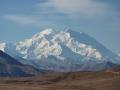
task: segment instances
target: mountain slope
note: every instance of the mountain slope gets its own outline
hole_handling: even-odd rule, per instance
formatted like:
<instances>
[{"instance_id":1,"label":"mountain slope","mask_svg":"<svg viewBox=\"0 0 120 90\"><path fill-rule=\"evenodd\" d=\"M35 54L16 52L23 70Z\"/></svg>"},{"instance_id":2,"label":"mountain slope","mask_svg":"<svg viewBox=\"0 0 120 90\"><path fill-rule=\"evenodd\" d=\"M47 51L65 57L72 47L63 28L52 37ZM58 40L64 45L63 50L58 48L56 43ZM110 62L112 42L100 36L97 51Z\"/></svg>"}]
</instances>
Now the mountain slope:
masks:
<instances>
[{"instance_id":1,"label":"mountain slope","mask_svg":"<svg viewBox=\"0 0 120 90\"><path fill-rule=\"evenodd\" d=\"M31 76L36 74L40 71L36 69L31 66L21 64L21 63L17 61L13 58L2 51L0 49L0 76L6 77L7 76L21 77L22 76Z\"/></svg>"},{"instance_id":2,"label":"mountain slope","mask_svg":"<svg viewBox=\"0 0 120 90\"><path fill-rule=\"evenodd\" d=\"M117 55L116 55L101 44L95 40L95 39L84 33L82 33L70 30L71 29L60 31L58 32L52 29L46 29L34 35L32 38L21 41L14 44L0 44L1 48L5 52L9 54L21 62L29 64L35 66L36 68L48 70L61 71L85 71L83 70L89 71L87 70L93 71L106 69L114 67L116 64L120 63L120 62L117 58ZM19 60L18 57L24 58L24 61Z\"/></svg>"}]
</instances>

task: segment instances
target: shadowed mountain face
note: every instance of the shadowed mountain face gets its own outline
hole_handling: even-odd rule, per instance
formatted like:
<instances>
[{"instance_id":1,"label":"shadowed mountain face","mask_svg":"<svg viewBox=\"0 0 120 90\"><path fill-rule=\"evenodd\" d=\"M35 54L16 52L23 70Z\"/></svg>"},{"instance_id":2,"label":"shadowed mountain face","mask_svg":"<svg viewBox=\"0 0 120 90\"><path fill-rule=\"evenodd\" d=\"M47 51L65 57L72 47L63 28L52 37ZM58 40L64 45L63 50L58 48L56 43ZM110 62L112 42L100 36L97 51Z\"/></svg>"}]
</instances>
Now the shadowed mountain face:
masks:
<instances>
[{"instance_id":1,"label":"shadowed mountain face","mask_svg":"<svg viewBox=\"0 0 120 90\"><path fill-rule=\"evenodd\" d=\"M22 64L7 54L3 52L0 50L0 76L3 77L9 76L14 77L27 76L31 76L38 73L39 71L31 66L25 65Z\"/></svg>"}]
</instances>

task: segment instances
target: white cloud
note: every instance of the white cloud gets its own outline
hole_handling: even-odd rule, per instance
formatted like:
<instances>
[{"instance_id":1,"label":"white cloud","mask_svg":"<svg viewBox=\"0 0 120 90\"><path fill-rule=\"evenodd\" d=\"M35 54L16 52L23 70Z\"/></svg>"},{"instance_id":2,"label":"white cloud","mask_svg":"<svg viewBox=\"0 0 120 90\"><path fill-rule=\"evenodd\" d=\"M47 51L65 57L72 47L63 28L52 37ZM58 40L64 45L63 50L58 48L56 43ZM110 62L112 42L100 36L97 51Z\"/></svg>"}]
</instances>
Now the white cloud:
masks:
<instances>
[{"instance_id":1,"label":"white cloud","mask_svg":"<svg viewBox=\"0 0 120 90\"><path fill-rule=\"evenodd\" d=\"M5 14L4 19L12 21L19 24L27 25L40 26L40 24L44 22L44 24L49 24L47 23L52 22L63 19L63 18L67 19L66 18L71 20L72 19L78 19L85 16L91 16L106 15L104 14L108 15L108 12L109 5L106 4L101 2L97 2L93 0L48 0L48 2L41 3L37 3L34 5L33 5L37 15L24 15L26 14L16 15L12 14L10 15L6 15ZM64 13L66 15L60 15Z\"/></svg>"},{"instance_id":2,"label":"white cloud","mask_svg":"<svg viewBox=\"0 0 120 90\"><path fill-rule=\"evenodd\" d=\"M93 0L49 0L51 4L51 1L55 6L56 8L65 13L71 13L69 14L74 13L78 13L90 15L94 15L103 13L107 11L108 5L104 3L100 2L96 2Z\"/></svg>"},{"instance_id":3,"label":"white cloud","mask_svg":"<svg viewBox=\"0 0 120 90\"><path fill-rule=\"evenodd\" d=\"M11 21L21 24L26 25L32 25L39 26L39 20L38 22L37 18L28 16L24 16L16 15L5 15L4 18Z\"/></svg>"}]
</instances>

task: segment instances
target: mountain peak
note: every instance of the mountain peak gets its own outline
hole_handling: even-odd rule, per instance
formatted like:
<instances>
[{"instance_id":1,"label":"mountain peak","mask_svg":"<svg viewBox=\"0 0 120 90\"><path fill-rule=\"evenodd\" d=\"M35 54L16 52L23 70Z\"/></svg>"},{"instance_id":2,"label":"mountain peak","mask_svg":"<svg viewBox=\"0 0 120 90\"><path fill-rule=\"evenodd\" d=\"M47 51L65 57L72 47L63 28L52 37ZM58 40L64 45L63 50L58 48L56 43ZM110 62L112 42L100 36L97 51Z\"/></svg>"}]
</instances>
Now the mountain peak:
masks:
<instances>
[{"instance_id":1,"label":"mountain peak","mask_svg":"<svg viewBox=\"0 0 120 90\"><path fill-rule=\"evenodd\" d=\"M45 58L49 56L50 55L57 57L63 58L62 54L63 52L62 45L65 45L67 47L73 52L82 56L90 57L95 58L99 60L101 60L102 56L102 54L95 48L94 48L90 45L89 45L82 43L79 41L81 38L79 38L75 40L75 36L71 36L74 35L77 33L79 37L81 34L81 33L73 31L69 29L57 32L53 31L53 29L49 28L51 29L46 29L34 35L32 38L24 40L25 41L21 41L17 43L16 48L17 52L18 52L24 57L22 58L29 59L41 59L42 57L46 57Z\"/></svg>"},{"instance_id":2,"label":"mountain peak","mask_svg":"<svg viewBox=\"0 0 120 90\"><path fill-rule=\"evenodd\" d=\"M40 34L44 35L48 35L54 32L55 31L51 28L47 28L49 29L46 29L40 32Z\"/></svg>"},{"instance_id":3,"label":"mountain peak","mask_svg":"<svg viewBox=\"0 0 120 90\"><path fill-rule=\"evenodd\" d=\"M38 33L33 36L35 38L40 37L44 37L45 35L49 35L55 31L51 28L47 28L49 29L46 29Z\"/></svg>"}]
</instances>

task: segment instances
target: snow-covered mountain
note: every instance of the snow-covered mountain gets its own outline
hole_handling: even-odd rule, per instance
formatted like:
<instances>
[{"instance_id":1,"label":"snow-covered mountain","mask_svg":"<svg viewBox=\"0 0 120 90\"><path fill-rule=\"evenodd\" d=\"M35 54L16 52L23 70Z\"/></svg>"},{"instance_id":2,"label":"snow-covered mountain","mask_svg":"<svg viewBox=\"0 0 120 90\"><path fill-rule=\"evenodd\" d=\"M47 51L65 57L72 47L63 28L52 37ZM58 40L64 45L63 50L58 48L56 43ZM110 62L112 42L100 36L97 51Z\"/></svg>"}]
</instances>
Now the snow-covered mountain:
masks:
<instances>
[{"instance_id":1,"label":"snow-covered mountain","mask_svg":"<svg viewBox=\"0 0 120 90\"><path fill-rule=\"evenodd\" d=\"M112 67L113 66L116 64L120 63L119 60L116 59L117 55L116 55L106 48L104 46L88 35L84 33L78 32L73 31L69 29L61 31L59 31L59 32L52 29L46 29L34 35L32 38L21 41L14 44L10 44L2 43L0 45L0 49L19 60L24 63L30 64L33 65L38 68L42 69L60 71L65 71L92 70L100 70Z\"/></svg>"}]
</instances>

